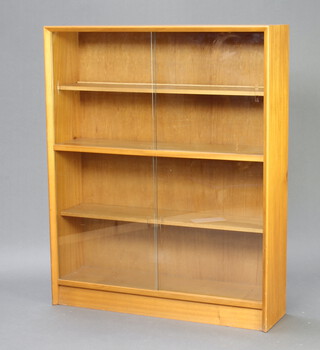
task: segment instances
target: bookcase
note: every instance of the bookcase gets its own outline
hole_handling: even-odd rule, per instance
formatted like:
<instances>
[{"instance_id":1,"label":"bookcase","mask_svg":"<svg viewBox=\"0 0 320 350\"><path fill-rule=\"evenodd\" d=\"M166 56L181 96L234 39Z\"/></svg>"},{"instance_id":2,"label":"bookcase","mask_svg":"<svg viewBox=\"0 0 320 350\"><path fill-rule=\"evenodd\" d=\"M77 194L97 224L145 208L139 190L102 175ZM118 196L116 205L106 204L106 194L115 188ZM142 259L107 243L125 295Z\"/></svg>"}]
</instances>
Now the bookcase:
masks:
<instances>
[{"instance_id":1,"label":"bookcase","mask_svg":"<svg viewBox=\"0 0 320 350\"><path fill-rule=\"evenodd\" d=\"M287 142L288 134L288 25L265 25L258 26L44 27L48 161L53 304L69 305L268 331L285 313L286 293Z\"/></svg>"}]
</instances>

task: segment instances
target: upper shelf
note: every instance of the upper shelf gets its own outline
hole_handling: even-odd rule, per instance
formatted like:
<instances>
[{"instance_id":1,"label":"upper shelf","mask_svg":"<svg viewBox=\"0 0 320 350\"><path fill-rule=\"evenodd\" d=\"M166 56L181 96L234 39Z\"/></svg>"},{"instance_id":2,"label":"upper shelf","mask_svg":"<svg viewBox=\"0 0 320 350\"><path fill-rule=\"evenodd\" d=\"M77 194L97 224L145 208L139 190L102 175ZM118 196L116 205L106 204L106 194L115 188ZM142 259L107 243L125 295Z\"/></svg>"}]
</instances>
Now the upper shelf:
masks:
<instances>
[{"instance_id":1,"label":"upper shelf","mask_svg":"<svg viewBox=\"0 0 320 350\"><path fill-rule=\"evenodd\" d=\"M176 94L208 95L242 96L264 96L264 90L263 86L241 86L219 85L204 85L182 84L164 84L142 83L136 83L96 82L77 82L77 83L62 85L58 85L58 90L67 91L76 91L99 92L149 93Z\"/></svg>"},{"instance_id":2,"label":"upper shelf","mask_svg":"<svg viewBox=\"0 0 320 350\"><path fill-rule=\"evenodd\" d=\"M54 150L59 151L74 152L93 153L142 156L181 158L204 159L239 161L263 162L264 158L261 150L257 147L241 145L224 145L180 144L157 142L156 146L152 142L124 141L97 139L78 138L67 142L54 145Z\"/></svg>"}]
</instances>

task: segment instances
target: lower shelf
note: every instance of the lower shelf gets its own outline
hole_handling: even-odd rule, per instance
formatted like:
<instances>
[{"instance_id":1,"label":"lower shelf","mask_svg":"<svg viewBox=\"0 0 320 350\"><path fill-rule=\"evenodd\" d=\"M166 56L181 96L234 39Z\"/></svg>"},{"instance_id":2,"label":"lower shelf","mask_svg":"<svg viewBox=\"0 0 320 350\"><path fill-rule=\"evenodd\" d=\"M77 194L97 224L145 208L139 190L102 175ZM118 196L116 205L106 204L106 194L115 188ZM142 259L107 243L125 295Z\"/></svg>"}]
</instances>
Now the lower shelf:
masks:
<instances>
[{"instance_id":1,"label":"lower shelf","mask_svg":"<svg viewBox=\"0 0 320 350\"><path fill-rule=\"evenodd\" d=\"M138 295L119 292L114 291L98 290L60 285L58 292L58 303L64 305L90 308L111 311L167 318L196 322L259 330L262 330L262 310L240 307L217 305L204 302L199 302L184 300L180 300L155 296Z\"/></svg>"},{"instance_id":2,"label":"lower shelf","mask_svg":"<svg viewBox=\"0 0 320 350\"><path fill-rule=\"evenodd\" d=\"M143 271L138 272L135 270L121 271L121 273L118 271L111 271L104 268L84 266L77 270L61 277L61 280L91 283L95 284L104 285L124 286L132 288L137 288L154 289L154 281L150 280L149 273L143 273Z\"/></svg>"},{"instance_id":3,"label":"lower shelf","mask_svg":"<svg viewBox=\"0 0 320 350\"><path fill-rule=\"evenodd\" d=\"M226 282L203 279L201 280L169 275L162 275L158 283L152 281L140 271L137 273L131 270L121 274L95 267L84 266L72 273L61 277L59 284L62 285L80 287L98 290L107 290L140 295L145 295L163 297L175 299L202 302L225 305L261 309L262 305L261 298L262 293L260 286ZM159 290L156 289L157 283Z\"/></svg>"},{"instance_id":4,"label":"lower shelf","mask_svg":"<svg viewBox=\"0 0 320 350\"><path fill-rule=\"evenodd\" d=\"M262 223L260 219L235 216L222 217L216 213L207 211L203 212L193 212L170 210L158 210L158 218L155 218L155 210L147 208L142 208L118 206L111 206L87 203L84 203L62 210L61 215L68 217L77 217L106 220L113 220L131 222L167 225L173 226L211 229L255 233L263 233Z\"/></svg>"}]
</instances>

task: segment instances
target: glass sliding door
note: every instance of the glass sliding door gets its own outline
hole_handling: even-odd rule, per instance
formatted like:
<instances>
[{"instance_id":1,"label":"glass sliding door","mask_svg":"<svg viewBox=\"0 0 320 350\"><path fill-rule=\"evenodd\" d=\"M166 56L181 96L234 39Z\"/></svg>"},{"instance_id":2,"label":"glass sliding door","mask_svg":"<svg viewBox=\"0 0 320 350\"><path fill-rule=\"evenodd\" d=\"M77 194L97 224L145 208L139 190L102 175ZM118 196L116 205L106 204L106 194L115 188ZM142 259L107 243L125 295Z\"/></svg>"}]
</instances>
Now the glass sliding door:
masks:
<instances>
[{"instance_id":1,"label":"glass sliding door","mask_svg":"<svg viewBox=\"0 0 320 350\"><path fill-rule=\"evenodd\" d=\"M263 216L263 92L264 61L263 33L156 33L154 52L156 130L157 150L161 156L157 160L157 189L159 232L158 239L158 266L159 290L217 297L261 304L262 294L262 250Z\"/></svg>"},{"instance_id":2,"label":"glass sliding door","mask_svg":"<svg viewBox=\"0 0 320 350\"><path fill-rule=\"evenodd\" d=\"M151 152L154 146L153 78L152 74L151 33L81 32L79 33L56 33L53 48L55 62L68 58L70 65L63 70L58 64L55 69L56 83L59 91L56 95L55 123L56 127L56 155L58 211L59 276L61 280L78 282L147 289L155 289L157 285L157 269L155 232L156 228L154 174L155 164L152 154L144 155L145 150Z\"/></svg>"}]
</instances>

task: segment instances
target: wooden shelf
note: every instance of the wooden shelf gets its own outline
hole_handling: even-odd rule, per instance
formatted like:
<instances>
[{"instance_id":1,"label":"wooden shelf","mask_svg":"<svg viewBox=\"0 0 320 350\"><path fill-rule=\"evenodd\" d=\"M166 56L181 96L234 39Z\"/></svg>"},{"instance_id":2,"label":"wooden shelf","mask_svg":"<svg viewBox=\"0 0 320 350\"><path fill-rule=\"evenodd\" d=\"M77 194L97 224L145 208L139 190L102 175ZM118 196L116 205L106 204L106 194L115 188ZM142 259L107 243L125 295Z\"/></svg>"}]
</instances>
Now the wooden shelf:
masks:
<instances>
[{"instance_id":1,"label":"wooden shelf","mask_svg":"<svg viewBox=\"0 0 320 350\"><path fill-rule=\"evenodd\" d=\"M139 270L130 269L126 271L121 270L121 274L119 271L115 272L105 268L94 266L82 266L77 270L61 277L62 280L70 281L87 282L98 284L110 285L126 287L148 289L154 289L154 280L150 278L150 272L149 274Z\"/></svg>"},{"instance_id":2,"label":"wooden shelf","mask_svg":"<svg viewBox=\"0 0 320 350\"><path fill-rule=\"evenodd\" d=\"M142 223L154 223L155 221L152 209L144 208L131 207L119 206L110 206L95 204L91 204L83 203L78 205L65 209L61 211L61 215L64 216L95 219L123 221Z\"/></svg>"},{"instance_id":3,"label":"wooden shelf","mask_svg":"<svg viewBox=\"0 0 320 350\"><path fill-rule=\"evenodd\" d=\"M151 296L159 296L171 299L185 300L224 305L246 307L258 309L262 308L261 296L262 292L261 287L254 285L249 285L237 283L208 280L201 280L175 276L163 275L159 282L159 289L155 289L156 281L147 281L142 271L129 270L125 275L121 275L113 273L104 268L86 266L82 266L81 268L67 275L63 276L59 279L59 285L90 289ZM179 291L174 290L176 286ZM119 286L122 282L124 286ZM162 282L164 283L162 288L161 286Z\"/></svg>"},{"instance_id":4,"label":"wooden shelf","mask_svg":"<svg viewBox=\"0 0 320 350\"><path fill-rule=\"evenodd\" d=\"M215 214L215 213L207 211L208 212L194 212L190 213L181 211L164 211L163 214L160 210L159 214L160 218L160 223L163 225L168 225L172 226L185 227L202 228L219 230L228 231L247 232L252 233L263 233L262 223L261 220L251 218L247 218L232 216L224 217Z\"/></svg>"},{"instance_id":5,"label":"wooden shelf","mask_svg":"<svg viewBox=\"0 0 320 350\"><path fill-rule=\"evenodd\" d=\"M193 279L186 277L167 274L162 274L159 283L159 289L175 292L190 293L197 295L213 295L217 297L222 297L225 299L230 299L230 301L225 303L228 305L233 305L250 307L261 308L261 303L262 291L261 286L255 285L249 285L242 283L228 282L205 279ZM231 304L231 299L237 299L238 301L236 305L233 300Z\"/></svg>"},{"instance_id":6,"label":"wooden shelf","mask_svg":"<svg viewBox=\"0 0 320 350\"><path fill-rule=\"evenodd\" d=\"M155 149L152 142L124 141L112 141L101 139L90 139L80 138L60 144L55 144L54 149L57 151L80 152L110 154L147 156L160 157L183 158L203 159L224 160L240 161L263 162L263 152L256 147L246 146L224 145L179 144L167 143L157 143Z\"/></svg>"},{"instance_id":7,"label":"wooden shelf","mask_svg":"<svg viewBox=\"0 0 320 350\"><path fill-rule=\"evenodd\" d=\"M111 220L152 224L157 224L182 227L188 227L206 229L213 229L217 230L256 233L261 234L263 231L261 220L253 218L233 217L223 217L212 212L195 212L164 210L159 209L156 217L156 211L151 208L144 208L117 206L111 206L83 203L60 211L62 216L107 220Z\"/></svg>"},{"instance_id":8,"label":"wooden shelf","mask_svg":"<svg viewBox=\"0 0 320 350\"><path fill-rule=\"evenodd\" d=\"M205 85L183 84L164 84L142 83L136 83L98 82L78 82L71 84L59 85L57 90L66 91L77 91L100 92L112 92L135 93L150 93L173 94L211 95L242 96L264 96L264 90L263 86L241 86L219 85Z\"/></svg>"}]
</instances>

